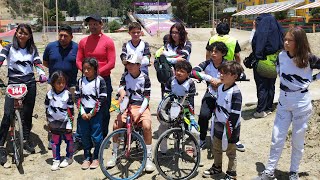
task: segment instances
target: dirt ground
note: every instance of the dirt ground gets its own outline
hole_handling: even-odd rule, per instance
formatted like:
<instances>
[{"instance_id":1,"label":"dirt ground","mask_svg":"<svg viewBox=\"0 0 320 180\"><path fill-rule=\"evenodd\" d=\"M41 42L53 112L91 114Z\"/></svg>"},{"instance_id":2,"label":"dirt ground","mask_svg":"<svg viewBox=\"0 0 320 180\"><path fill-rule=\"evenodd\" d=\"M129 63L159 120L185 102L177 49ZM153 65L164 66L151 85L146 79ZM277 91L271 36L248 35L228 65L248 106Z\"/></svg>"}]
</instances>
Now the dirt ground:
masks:
<instances>
[{"instance_id":1,"label":"dirt ground","mask_svg":"<svg viewBox=\"0 0 320 180\"><path fill-rule=\"evenodd\" d=\"M100 169L90 170L81 170L81 164L83 160L83 151L78 152L74 157L75 162L67 168L54 172L50 170L52 162L52 155L51 151L47 150L47 133L44 129L45 124L44 101L46 90L46 84L39 84L38 87L36 104L34 113L39 115L38 119L33 119L32 139L37 145L35 154L27 155L23 164L24 168L24 174L20 174L14 165L8 168L0 166L0 179L88 179L103 179L105 178ZM246 151L237 153L237 158L238 162L237 171L239 180L248 180L254 178L260 172L264 170L269 154L271 140L271 136L275 112L263 119L254 119L252 115L255 109L254 103L257 101L255 86L251 69L245 69L247 76L252 80L249 82L243 82L238 84L242 92L243 98L243 111L242 116L241 139L242 143L246 145ZM315 180L320 179L320 102L319 82L315 82L310 87L310 91L313 99L314 113L309 122L309 127L306 135L305 150L300 167L300 177L304 180ZM188 29L189 35L192 45L191 63L194 67L205 59L205 46L210 36L211 29ZM108 34L115 42L117 54L116 66L112 73L112 83L115 92L119 82L123 68L119 58L122 44L129 39L128 33L119 33L117 34ZM153 66L149 69L152 86L152 91L150 104L153 124L152 123L153 133L157 130L159 124L156 118L156 110L157 106L160 101L160 85L157 81ZM276 175L278 179L283 180L288 179L288 173L290 165L291 145L290 146L291 134L290 132L277 168ZM250 53L251 49L248 44L249 32L232 29L230 34L238 39L242 49L241 54L242 59ZM207 150L203 150L201 156L201 160L205 166L199 167L197 176L193 179L202 179L202 172L211 166L213 160ZM320 34L308 34L309 40L313 51L316 55L320 55ZM205 84L201 83L196 85L199 96L195 98L196 113L199 113L199 109L201 104L201 100L206 88ZM144 36L143 39L150 43L151 47L152 53L162 45L162 38ZM138 179L163 179L156 170L150 174L144 174ZM42 53L44 49L41 41L41 34L35 33L35 38L40 51ZM4 94L0 95L0 117L4 116L3 115ZM0 72L0 78L6 82L6 67L1 67ZM79 35L75 34L73 39L77 42L85 35ZM279 87L277 81L276 90L275 103L277 102ZM117 113L112 113L109 130ZM156 143L158 135L154 133L153 144ZM224 164L223 169L225 172L227 158L224 156ZM54 41L55 37L52 33L49 37L50 41ZM65 155L64 147L60 154ZM214 179L219 179L224 176L218 176Z\"/></svg>"}]
</instances>

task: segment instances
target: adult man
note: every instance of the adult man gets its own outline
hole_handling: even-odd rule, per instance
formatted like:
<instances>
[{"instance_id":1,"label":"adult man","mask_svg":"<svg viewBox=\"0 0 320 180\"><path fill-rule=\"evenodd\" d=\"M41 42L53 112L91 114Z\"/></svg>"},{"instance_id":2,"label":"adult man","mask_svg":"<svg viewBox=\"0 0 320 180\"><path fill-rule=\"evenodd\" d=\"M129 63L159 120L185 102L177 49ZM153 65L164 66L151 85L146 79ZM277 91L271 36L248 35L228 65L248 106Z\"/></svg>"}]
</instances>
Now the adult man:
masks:
<instances>
[{"instance_id":1,"label":"adult man","mask_svg":"<svg viewBox=\"0 0 320 180\"><path fill-rule=\"evenodd\" d=\"M58 41L56 41L49 43L44 52L43 57L43 65L49 68L49 77L50 79L52 73L57 70L59 70L63 71L68 78L68 80L67 85L71 92L74 93L74 88L76 84L77 73L76 62L76 58L78 50L78 44L72 41L73 37L72 33L72 29L69 25L64 25L59 27Z\"/></svg>"},{"instance_id":2,"label":"adult man","mask_svg":"<svg viewBox=\"0 0 320 180\"><path fill-rule=\"evenodd\" d=\"M207 60L210 59L210 52L207 48L214 42L219 41L225 43L228 48L228 51L226 56L224 56L225 59L229 61L234 59L239 63L241 62L240 57L240 53L239 53L241 50L240 46L237 40L229 35L230 29L229 25L227 23L221 22L223 23L219 23L216 28L217 34L211 37L208 42L206 48L207 49L206 53L206 58Z\"/></svg>"},{"instance_id":3,"label":"adult man","mask_svg":"<svg viewBox=\"0 0 320 180\"><path fill-rule=\"evenodd\" d=\"M68 79L67 84L69 90L72 94L74 100L74 94L77 76L76 57L78 49L78 44L72 41L73 38L72 29L69 25L61 25L58 31L58 41L56 41L49 43L44 52L43 57L43 65L48 67L49 73L49 82L51 76L54 71L61 70L66 75ZM79 130L77 127L77 136L80 136ZM51 144L49 141L48 149L51 149ZM51 88L50 84L47 88ZM49 140L51 136L48 135ZM78 148L77 145L76 143L75 147Z\"/></svg>"},{"instance_id":4,"label":"adult man","mask_svg":"<svg viewBox=\"0 0 320 180\"><path fill-rule=\"evenodd\" d=\"M101 17L98 15L91 15L84 20L88 24L91 35L80 40L79 45L76 61L77 66L79 70L82 70L82 61L87 57L94 57L98 60L99 66L99 75L103 77L106 83L107 89L107 99L106 104L103 104L101 108L104 112L105 120L102 121L102 130L104 138L108 133L108 126L110 118L110 114L109 112L111 101L111 94L113 90L112 88L110 74L115 65L115 59L116 59L114 42L111 38L107 36L102 33L102 29L103 25Z\"/></svg>"}]
</instances>

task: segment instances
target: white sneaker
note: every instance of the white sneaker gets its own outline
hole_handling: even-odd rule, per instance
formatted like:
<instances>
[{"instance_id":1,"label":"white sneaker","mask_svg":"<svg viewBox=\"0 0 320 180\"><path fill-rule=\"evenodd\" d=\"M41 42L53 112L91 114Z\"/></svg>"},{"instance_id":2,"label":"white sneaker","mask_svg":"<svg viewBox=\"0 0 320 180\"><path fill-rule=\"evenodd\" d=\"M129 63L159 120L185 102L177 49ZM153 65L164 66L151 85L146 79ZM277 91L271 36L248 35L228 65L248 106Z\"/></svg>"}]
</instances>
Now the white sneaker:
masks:
<instances>
[{"instance_id":1,"label":"white sneaker","mask_svg":"<svg viewBox=\"0 0 320 180\"><path fill-rule=\"evenodd\" d=\"M107 162L106 166L107 168L111 168L115 166L116 164L117 157L117 153L115 153L113 152L111 159Z\"/></svg>"},{"instance_id":2,"label":"white sneaker","mask_svg":"<svg viewBox=\"0 0 320 180\"><path fill-rule=\"evenodd\" d=\"M64 168L68 166L73 163L73 159L66 157L61 163L59 166L60 168Z\"/></svg>"},{"instance_id":3,"label":"white sneaker","mask_svg":"<svg viewBox=\"0 0 320 180\"><path fill-rule=\"evenodd\" d=\"M262 174L253 180L277 180L277 178L275 178L274 174L271 174L265 171L264 171L261 173Z\"/></svg>"},{"instance_id":4,"label":"white sneaker","mask_svg":"<svg viewBox=\"0 0 320 180\"><path fill-rule=\"evenodd\" d=\"M262 111L263 112L256 112L252 115L256 118L263 118L267 116L268 114L266 112Z\"/></svg>"},{"instance_id":5,"label":"white sneaker","mask_svg":"<svg viewBox=\"0 0 320 180\"><path fill-rule=\"evenodd\" d=\"M152 156L150 155L152 154L148 155L146 163L145 170L147 172L153 172L155 169L155 167L152 161Z\"/></svg>"},{"instance_id":6,"label":"white sneaker","mask_svg":"<svg viewBox=\"0 0 320 180\"><path fill-rule=\"evenodd\" d=\"M59 170L60 160L57 160L53 159L53 163L51 167L51 170L54 171Z\"/></svg>"}]
</instances>

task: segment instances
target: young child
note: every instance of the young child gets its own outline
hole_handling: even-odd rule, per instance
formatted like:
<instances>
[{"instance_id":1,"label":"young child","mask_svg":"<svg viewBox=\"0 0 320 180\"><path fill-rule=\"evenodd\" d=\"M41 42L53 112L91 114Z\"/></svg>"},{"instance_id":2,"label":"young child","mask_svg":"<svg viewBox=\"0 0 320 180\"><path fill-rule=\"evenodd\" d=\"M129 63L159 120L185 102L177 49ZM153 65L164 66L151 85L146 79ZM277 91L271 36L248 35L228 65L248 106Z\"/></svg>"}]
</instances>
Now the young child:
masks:
<instances>
[{"instance_id":1,"label":"young child","mask_svg":"<svg viewBox=\"0 0 320 180\"><path fill-rule=\"evenodd\" d=\"M242 96L240 91L238 87L235 83L236 79L242 74L244 70L240 64L234 61L229 61L222 64L218 67L220 74L220 78L222 85L219 86L217 90L217 98L216 103L214 125L212 128L214 128L213 137L213 150L214 162L211 168L203 172L204 177L210 176L222 173L222 152L226 149L226 155L229 157L228 168L226 172L225 180L231 180L236 179L237 174L236 171L236 142L239 142L240 130L241 109L242 103Z\"/></svg>"},{"instance_id":2,"label":"young child","mask_svg":"<svg viewBox=\"0 0 320 180\"><path fill-rule=\"evenodd\" d=\"M58 70L51 74L51 83L52 89L48 91L45 101L46 113L46 118L47 116L49 130L51 131L51 144L53 156L53 163L51 167L51 171L55 171L59 169L59 167L64 168L73 163L72 155L73 157L73 139L72 135L73 117L74 109L72 97L71 93L66 89L66 82L67 82L65 74L61 71ZM66 152L66 156L64 160L60 163L61 158L60 153L60 146L63 139L67 145Z\"/></svg>"},{"instance_id":3,"label":"young child","mask_svg":"<svg viewBox=\"0 0 320 180\"><path fill-rule=\"evenodd\" d=\"M299 179L298 173L300 161L304 150L304 141L309 119L312 113L312 107L310 95L308 91L308 88L311 82L320 78L319 74L312 77L313 69L320 69L320 59L312 54L311 53L310 48L306 34L304 30L300 28L292 28L286 34L284 40L284 50L278 55L277 64L277 72L280 78L280 89L279 102L277 107L277 111L274 123L270 153L266 169L258 179L264 180L275 179L274 173L287 137L289 127L292 123L292 141L291 139L292 148L291 161L289 177L290 180L295 180Z\"/></svg>"},{"instance_id":4,"label":"young child","mask_svg":"<svg viewBox=\"0 0 320 180\"><path fill-rule=\"evenodd\" d=\"M145 168L146 172L151 172L155 170L152 160L152 137L151 114L149 108L149 104L151 88L151 83L149 78L144 72L140 70L141 64L141 60L137 54L130 54L123 62L127 70L122 76L119 87L118 92L119 96L119 100L121 103L125 96L129 96L130 94L129 90L134 91L134 93L128 103L131 104L131 112L135 123L141 123L143 130L143 134L147 149L147 160ZM126 122L127 112L122 113L124 114L119 114L116 119L113 126L113 130L125 127ZM112 143L113 151L113 155L111 159L107 163L107 167L114 167L116 162L117 154L118 143L116 138L114 138L114 142Z\"/></svg>"},{"instance_id":5,"label":"young child","mask_svg":"<svg viewBox=\"0 0 320 180\"><path fill-rule=\"evenodd\" d=\"M190 72L191 74L192 67L190 63L186 61L180 61L176 63L175 68L175 76L171 77L168 81L165 86L165 93L171 93L179 97L183 97L187 93L196 93L196 89L194 81L190 78L189 79ZM194 135L197 140L199 136L198 132L199 130L199 125L196 123L194 115L194 96L189 96L187 100L184 105L185 107L185 112L184 110L185 115L189 120L190 118L190 123L188 128L190 131L193 125L197 131ZM159 131L158 129L159 136L166 130L169 128L168 125L160 120ZM167 150L167 145L166 141L162 141L160 148L161 153L165 154ZM164 108L168 105L163 103L161 108Z\"/></svg>"},{"instance_id":6,"label":"young child","mask_svg":"<svg viewBox=\"0 0 320 180\"><path fill-rule=\"evenodd\" d=\"M150 66L150 59L151 55L149 45L148 43L140 39L141 35L141 25L137 22L131 22L133 23L129 24L129 33L131 37L131 40L127 41L129 42L123 44L122 48L122 52L120 56L120 59L124 62L129 54L136 54L141 57L142 57L140 70L144 72L147 76L148 74L148 66Z\"/></svg>"},{"instance_id":7,"label":"young child","mask_svg":"<svg viewBox=\"0 0 320 180\"><path fill-rule=\"evenodd\" d=\"M81 138L83 146L85 161L84 159L81 169L85 170L89 168L94 169L99 166L98 155L99 149L102 142L103 138L101 127L103 117L103 113L100 109L101 104L105 103L107 95L107 91L106 84L103 78L98 75L98 61L94 58L85 58L82 64L82 71L83 75L78 81L76 88L76 98L79 110L79 116L82 116L79 119L80 127L82 136ZM93 147L92 140L95 146L93 155L92 157L91 151L92 145Z\"/></svg>"},{"instance_id":8,"label":"young child","mask_svg":"<svg viewBox=\"0 0 320 180\"><path fill-rule=\"evenodd\" d=\"M228 51L227 46L222 42L214 42L207 48L211 55L211 58L201 63L197 66L192 69L191 77L200 80L200 81L205 80L207 83L207 89L202 99L202 102L200 110L199 118L198 122L200 126L200 142L199 144L201 149L205 149L206 143L205 139L206 139L209 121L215 108L216 100L217 87L221 84L220 78L220 74L217 68L223 63L227 61L224 58Z\"/></svg>"}]
</instances>

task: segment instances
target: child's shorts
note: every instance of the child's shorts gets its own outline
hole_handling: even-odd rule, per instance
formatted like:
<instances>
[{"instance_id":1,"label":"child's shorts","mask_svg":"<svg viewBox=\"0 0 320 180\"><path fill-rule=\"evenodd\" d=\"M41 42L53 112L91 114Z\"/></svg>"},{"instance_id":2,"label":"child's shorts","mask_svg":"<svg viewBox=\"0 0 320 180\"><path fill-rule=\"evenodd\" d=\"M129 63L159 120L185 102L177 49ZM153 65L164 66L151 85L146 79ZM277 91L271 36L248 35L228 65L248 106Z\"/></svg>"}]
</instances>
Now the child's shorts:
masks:
<instances>
[{"instance_id":1,"label":"child's shorts","mask_svg":"<svg viewBox=\"0 0 320 180\"><path fill-rule=\"evenodd\" d=\"M141 106L139 105L131 105L131 113L133 117L134 121L135 119L137 120L133 123L137 124L143 121L151 121L151 116L150 109L148 108L141 114L140 119L137 119L135 118L139 115L139 111ZM127 110L121 115L122 114L118 114L117 119L117 121L123 121L121 122L126 123L127 111L129 110Z\"/></svg>"}]
</instances>

